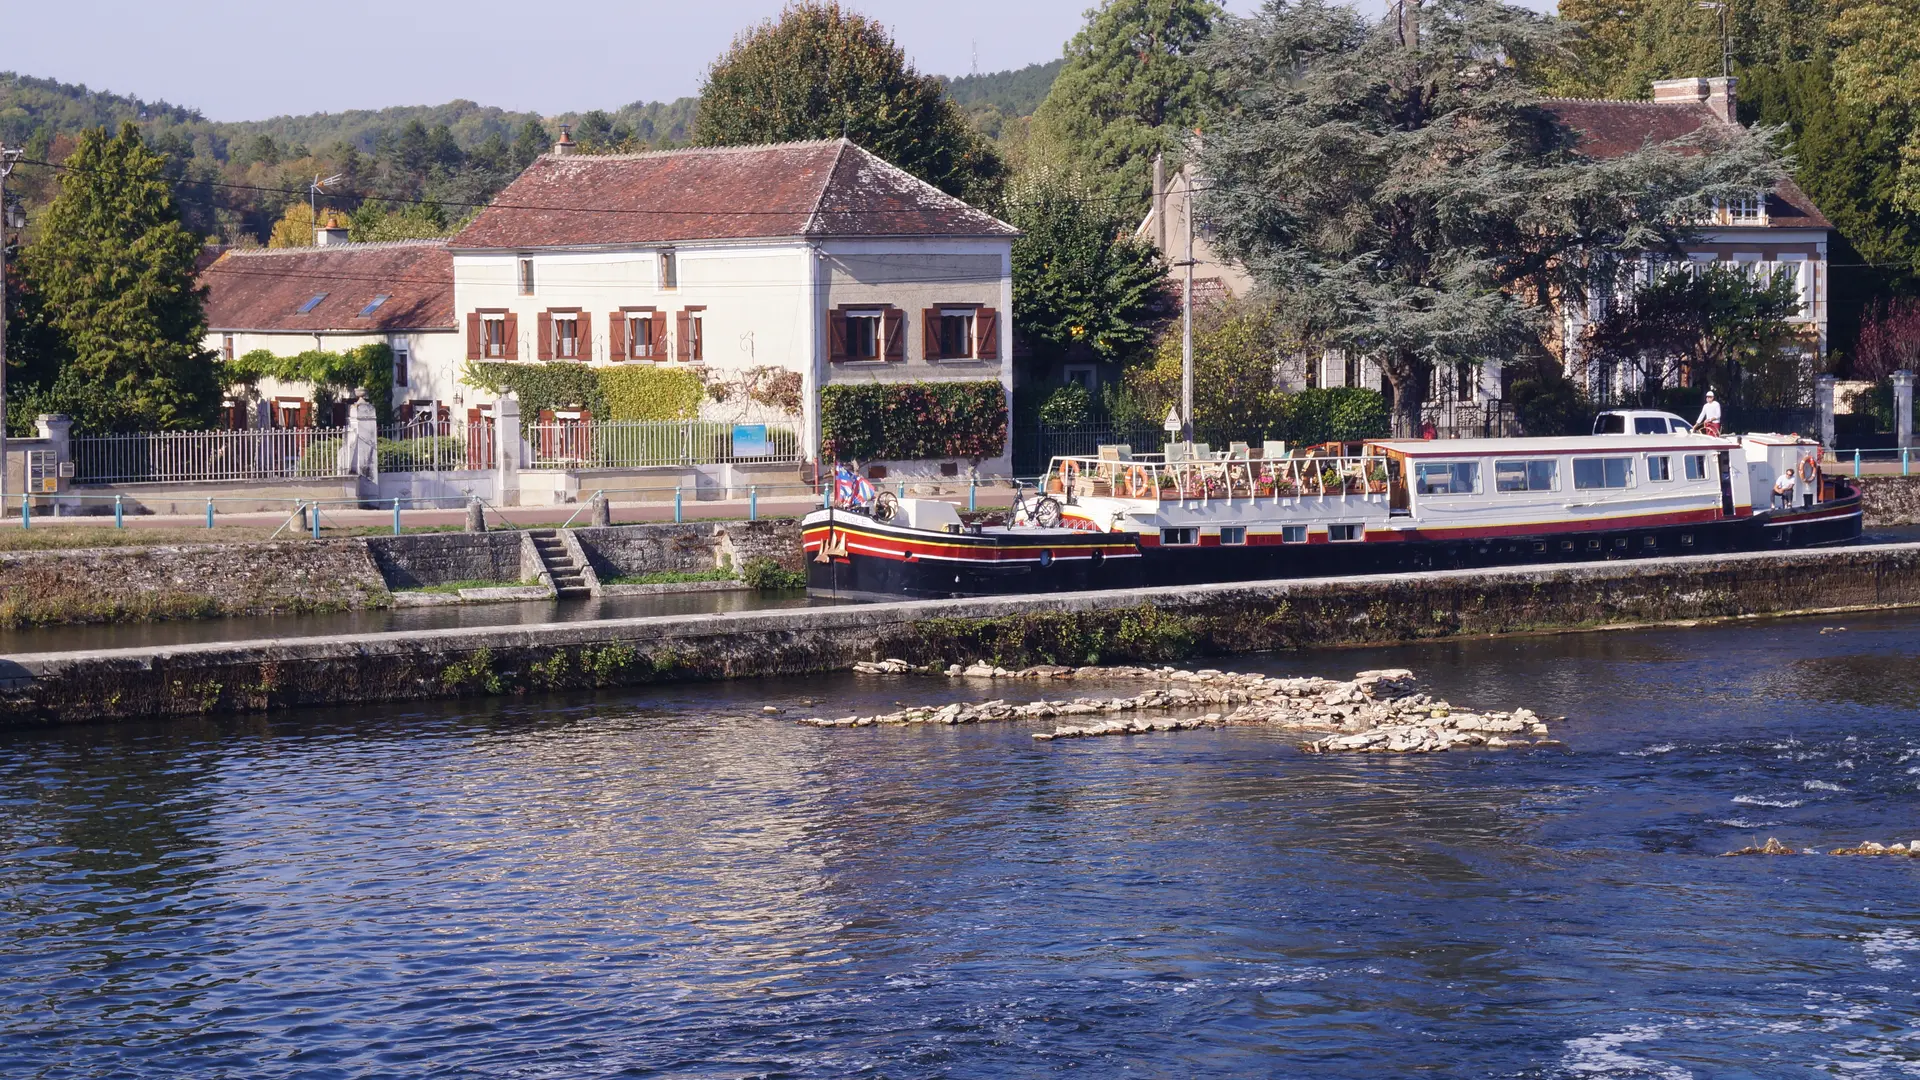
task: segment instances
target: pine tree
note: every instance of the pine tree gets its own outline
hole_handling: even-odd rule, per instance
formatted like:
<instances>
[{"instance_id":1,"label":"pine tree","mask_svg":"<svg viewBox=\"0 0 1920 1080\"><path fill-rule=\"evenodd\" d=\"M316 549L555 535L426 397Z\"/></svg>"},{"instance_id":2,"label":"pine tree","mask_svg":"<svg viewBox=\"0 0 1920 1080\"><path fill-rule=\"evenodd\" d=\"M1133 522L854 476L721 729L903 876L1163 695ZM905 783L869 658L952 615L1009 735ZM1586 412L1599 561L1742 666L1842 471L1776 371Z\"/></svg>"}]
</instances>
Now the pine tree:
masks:
<instances>
[{"instance_id":1,"label":"pine tree","mask_svg":"<svg viewBox=\"0 0 1920 1080\"><path fill-rule=\"evenodd\" d=\"M1324 316L1330 344L1375 358L1394 390L1395 431L1416 432L1433 369L1541 349L1557 333L1542 299L1584 300L1589 280L1615 260L1647 252L1679 255L1691 222L1707 220L1714 203L1770 187L1783 172L1768 139L1733 125L1704 130L1681 147L1657 146L1597 162L1579 153L1574 135L1541 105L1527 75L1563 49L1568 31L1557 20L1490 0L1449 0L1404 6L1407 18L1370 23L1349 8L1270 0L1256 17L1229 22L1206 53L1232 95L1233 110L1212 125L1199 162L1214 186L1201 194L1201 214L1213 224L1216 243L1271 287Z\"/></svg>"},{"instance_id":2,"label":"pine tree","mask_svg":"<svg viewBox=\"0 0 1920 1080\"><path fill-rule=\"evenodd\" d=\"M1719 11L1701 8L1695 0L1560 0L1558 14L1582 28L1568 59L1553 65L1552 82L1555 92L1575 96L1633 99L1645 97L1653 80L1721 74L1723 46ZM1727 34L1736 66L1789 64L1822 58L1828 51L1827 26L1832 7L1830 0L1727 0Z\"/></svg>"},{"instance_id":3,"label":"pine tree","mask_svg":"<svg viewBox=\"0 0 1920 1080\"><path fill-rule=\"evenodd\" d=\"M1208 71L1193 60L1193 53L1223 13L1209 0L1109 0L1089 14L1089 22L1066 46L1066 63L1034 117L1036 135L1060 156L1061 163L1084 176L1096 195L1109 199L1123 215L1136 221L1147 209L1151 159L1160 152L1178 158L1189 135L1217 100Z\"/></svg>"},{"instance_id":4,"label":"pine tree","mask_svg":"<svg viewBox=\"0 0 1920 1080\"><path fill-rule=\"evenodd\" d=\"M23 275L46 315L47 328L57 341L58 372L42 400L71 414L82 431L119 431L193 428L210 423L218 408L221 392L210 351L203 349L205 290L196 283L195 262L202 242L182 227L164 174L165 160L145 148L136 128L128 122L115 137L102 128L82 134L66 162L60 191L41 220L41 239L22 254Z\"/></svg>"},{"instance_id":5,"label":"pine tree","mask_svg":"<svg viewBox=\"0 0 1920 1080\"><path fill-rule=\"evenodd\" d=\"M940 80L916 73L880 23L829 3L800 3L786 8L778 22L766 21L740 36L709 71L698 101L693 136L698 145L721 146L846 137L889 162L951 194L987 205L995 204L1005 168L991 146L972 127L961 109L946 97Z\"/></svg>"}]
</instances>

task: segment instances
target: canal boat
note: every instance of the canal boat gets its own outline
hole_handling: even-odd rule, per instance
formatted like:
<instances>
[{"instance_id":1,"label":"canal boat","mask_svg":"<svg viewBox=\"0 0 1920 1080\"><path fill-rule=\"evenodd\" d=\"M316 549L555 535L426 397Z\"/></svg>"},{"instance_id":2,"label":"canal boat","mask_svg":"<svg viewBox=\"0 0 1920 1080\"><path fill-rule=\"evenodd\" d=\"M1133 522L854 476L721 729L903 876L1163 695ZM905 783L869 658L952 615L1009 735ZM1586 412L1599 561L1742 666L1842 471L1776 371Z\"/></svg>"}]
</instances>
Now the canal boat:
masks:
<instances>
[{"instance_id":1,"label":"canal boat","mask_svg":"<svg viewBox=\"0 0 1920 1080\"><path fill-rule=\"evenodd\" d=\"M1667 413L1619 412L1590 436L1446 440L1371 440L1290 451L1279 442L1214 451L1203 444L1170 444L1162 454L1134 454L1127 446L1102 446L1095 455L1054 457L1032 497L1020 495L1009 525L965 524L950 503L879 498L870 505L834 506L812 513L802 522L812 594L846 598L973 596L1447 569L1514 564L1795 548L1851 542L1861 535L1860 493L1849 479L1824 470L1819 442L1795 434L1705 435Z\"/></svg>"}]
</instances>

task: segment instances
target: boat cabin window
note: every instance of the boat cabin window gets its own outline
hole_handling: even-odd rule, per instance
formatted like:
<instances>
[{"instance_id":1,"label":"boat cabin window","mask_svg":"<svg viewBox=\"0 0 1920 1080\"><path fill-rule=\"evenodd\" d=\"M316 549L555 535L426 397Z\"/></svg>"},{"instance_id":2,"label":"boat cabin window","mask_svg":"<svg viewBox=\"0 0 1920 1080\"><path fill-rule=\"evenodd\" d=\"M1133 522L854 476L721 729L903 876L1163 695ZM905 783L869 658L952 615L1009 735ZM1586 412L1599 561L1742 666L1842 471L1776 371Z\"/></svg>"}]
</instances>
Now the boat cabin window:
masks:
<instances>
[{"instance_id":1,"label":"boat cabin window","mask_svg":"<svg viewBox=\"0 0 1920 1080\"><path fill-rule=\"evenodd\" d=\"M1479 462L1416 462L1416 493L1423 495L1473 494L1479 490L1478 472Z\"/></svg>"},{"instance_id":2,"label":"boat cabin window","mask_svg":"<svg viewBox=\"0 0 1920 1080\"><path fill-rule=\"evenodd\" d=\"M1596 418L1593 433L1597 435L1614 434L1624 434L1626 420L1624 416L1617 414L1604 414Z\"/></svg>"},{"instance_id":3,"label":"boat cabin window","mask_svg":"<svg viewBox=\"0 0 1920 1080\"><path fill-rule=\"evenodd\" d=\"M1664 417L1636 417L1634 423L1636 435L1659 434L1668 434L1668 420Z\"/></svg>"},{"instance_id":4,"label":"boat cabin window","mask_svg":"<svg viewBox=\"0 0 1920 1080\"><path fill-rule=\"evenodd\" d=\"M1683 458L1686 480L1701 480L1706 478L1706 455L1687 455Z\"/></svg>"},{"instance_id":5,"label":"boat cabin window","mask_svg":"<svg viewBox=\"0 0 1920 1080\"><path fill-rule=\"evenodd\" d=\"M1329 540L1333 542L1352 542L1360 540L1360 525L1349 523L1347 524L1333 524L1328 526Z\"/></svg>"},{"instance_id":6,"label":"boat cabin window","mask_svg":"<svg viewBox=\"0 0 1920 1080\"><path fill-rule=\"evenodd\" d=\"M1228 527L1222 526L1219 532L1219 541L1221 545L1244 545L1246 541L1246 527Z\"/></svg>"},{"instance_id":7,"label":"boat cabin window","mask_svg":"<svg viewBox=\"0 0 1920 1080\"><path fill-rule=\"evenodd\" d=\"M1298 544L1307 542L1307 531L1305 525L1284 525L1281 530L1281 539L1283 544Z\"/></svg>"},{"instance_id":8,"label":"boat cabin window","mask_svg":"<svg viewBox=\"0 0 1920 1080\"><path fill-rule=\"evenodd\" d=\"M1596 457L1592 458L1575 458L1573 464L1575 490L1608 489L1620 489L1630 487L1632 480L1632 459L1628 457Z\"/></svg>"},{"instance_id":9,"label":"boat cabin window","mask_svg":"<svg viewBox=\"0 0 1920 1080\"><path fill-rule=\"evenodd\" d=\"M1161 530L1160 537L1163 545L1194 545L1197 541L1197 528L1169 528Z\"/></svg>"},{"instance_id":10,"label":"boat cabin window","mask_svg":"<svg viewBox=\"0 0 1920 1080\"><path fill-rule=\"evenodd\" d=\"M1532 459L1528 460L1496 460L1495 465L1497 491L1505 492L1552 491L1557 489L1557 461L1553 459Z\"/></svg>"},{"instance_id":11,"label":"boat cabin window","mask_svg":"<svg viewBox=\"0 0 1920 1080\"><path fill-rule=\"evenodd\" d=\"M1647 476L1650 481L1662 482L1671 480L1670 457L1662 455L1648 455L1647 460Z\"/></svg>"}]
</instances>

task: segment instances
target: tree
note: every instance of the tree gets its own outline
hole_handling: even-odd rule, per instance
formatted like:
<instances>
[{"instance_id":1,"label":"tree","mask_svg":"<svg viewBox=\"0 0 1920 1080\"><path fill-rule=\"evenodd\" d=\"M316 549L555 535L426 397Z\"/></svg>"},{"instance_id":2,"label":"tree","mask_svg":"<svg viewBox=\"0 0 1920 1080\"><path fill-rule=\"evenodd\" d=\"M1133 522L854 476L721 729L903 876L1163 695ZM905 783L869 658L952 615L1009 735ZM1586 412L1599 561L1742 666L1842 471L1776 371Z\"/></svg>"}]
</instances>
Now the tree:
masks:
<instances>
[{"instance_id":1,"label":"tree","mask_svg":"<svg viewBox=\"0 0 1920 1080\"><path fill-rule=\"evenodd\" d=\"M1000 158L949 98L938 78L917 74L879 22L841 9L837 3L801 2L785 9L778 22L765 21L738 37L709 71L698 101L693 134L697 145L719 146L844 137L948 193L991 205L1004 172Z\"/></svg>"},{"instance_id":2,"label":"tree","mask_svg":"<svg viewBox=\"0 0 1920 1080\"><path fill-rule=\"evenodd\" d=\"M1280 362L1299 345L1270 304L1254 299L1236 303L1196 306L1194 334L1194 426L1204 439L1208 433L1230 433L1232 438L1255 439L1281 436L1285 413L1284 396L1279 379ZM1161 336L1151 362L1128 371L1121 392L1129 400L1115 401L1134 424L1156 427L1182 396L1182 334L1173 329Z\"/></svg>"},{"instance_id":3,"label":"tree","mask_svg":"<svg viewBox=\"0 0 1920 1080\"><path fill-rule=\"evenodd\" d=\"M1111 200L1123 215L1137 221L1148 204L1151 160L1157 152L1179 156L1187 137L1217 100L1210 73L1192 57L1223 11L1208 0L1109 0L1089 14L1088 24L1066 45L1066 64L1034 116L1035 129L1061 153L1065 164L1086 177L1097 195Z\"/></svg>"},{"instance_id":4,"label":"tree","mask_svg":"<svg viewBox=\"0 0 1920 1080\"><path fill-rule=\"evenodd\" d=\"M1634 99L1646 96L1651 80L1719 74L1722 68L1722 37L1719 11L1701 8L1695 0L1561 0L1558 14L1582 28L1567 58L1549 59L1554 92L1576 96ZM1727 27L1736 66L1777 65L1818 59L1827 53L1827 24L1832 0L1728 0Z\"/></svg>"},{"instance_id":5,"label":"tree","mask_svg":"<svg viewBox=\"0 0 1920 1080\"><path fill-rule=\"evenodd\" d=\"M1734 405L1783 405L1795 403L1806 383L1800 362L1802 338L1790 320L1802 308L1797 282L1784 274L1764 283L1735 267L1708 264L1701 267L1675 267L1659 274L1633 292L1632 298L1589 329L1591 358L1630 365L1638 369L1647 404L1662 404L1662 389L1683 381L1696 388L1714 387Z\"/></svg>"},{"instance_id":6,"label":"tree","mask_svg":"<svg viewBox=\"0 0 1920 1080\"><path fill-rule=\"evenodd\" d=\"M311 203L302 200L289 203L285 211L272 227L267 246L273 248L308 247L314 245L316 237L316 222ZM322 220L327 219L323 213Z\"/></svg>"},{"instance_id":7,"label":"tree","mask_svg":"<svg viewBox=\"0 0 1920 1080\"><path fill-rule=\"evenodd\" d=\"M349 238L356 242L371 242L444 237L452 231L442 208L436 203L414 203L391 206L376 198L362 203L349 220Z\"/></svg>"},{"instance_id":8,"label":"tree","mask_svg":"<svg viewBox=\"0 0 1920 1080\"><path fill-rule=\"evenodd\" d=\"M1833 22L1833 35L1839 46L1834 58L1835 84L1842 98L1897 117L1906 130L1894 202L1906 213L1920 215L1920 0L1859 0L1839 7Z\"/></svg>"},{"instance_id":9,"label":"tree","mask_svg":"<svg viewBox=\"0 0 1920 1080\"><path fill-rule=\"evenodd\" d=\"M73 416L81 430L110 431L191 428L211 423L221 396L211 353L200 346L205 333L204 289L197 284L194 267L202 242L181 226L164 173L165 161L145 148L135 126L128 122L115 137L102 128L82 134L66 164L60 191L44 214L42 239L26 250L21 261L27 286L37 295L58 351L58 371L45 399Z\"/></svg>"},{"instance_id":10,"label":"tree","mask_svg":"<svg viewBox=\"0 0 1920 1080\"><path fill-rule=\"evenodd\" d=\"M1325 315L1328 344L1373 357L1392 386L1396 432L1417 432L1432 370L1543 347L1556 334L1548 305L1583 300L1596 267L1643 252L1678 253L1714 204L1772 186L1783 170L1767 134L1714 124L1682 140L1603 160L1580 154L1577 139L1541 102L1528 78L1547 58L1563 55L1568 29L1556 20L1490 0L1448 0L1404 7L1408 18L1370 23L1353 11L1316 1L1270 0L1256 17L1228 22L1205 53L1231 95L1231 108L1211 128L1199 162L1214 186L1201 194L1201 214L1213 224L1215 244L1276 290Z\"/></svg>"},{"instance_id":11,"label":"tree","mask_svg":"<svg viewBox=\"0 0 1920 1080\"><path fill-rule=\"evenodd\" d=\"M1853 373L1856 378L1878 381L1889 378L1896 370L1920 371L1920 299L1898 298L1875 305L1862 326L1853 358Z\"/></svg>"},{"instance_id":12,"label":"tree","mask_svg":"<svg viewBox=\"0 0 1920 1080\"><path fill-rule=\"evenodd\" d=\"M1110 203L1091 197L1079 182L1044 168L1016 180L1008 195L1006 210L1010 222L1024 233L1013 243L1012 262L1016 330L1035 353L1052 358L1079 357L1111 363L1132 359L1150 339L1159 312L1166 266L1152 245L1134 239Z\"/></svg>"}]
</instances>

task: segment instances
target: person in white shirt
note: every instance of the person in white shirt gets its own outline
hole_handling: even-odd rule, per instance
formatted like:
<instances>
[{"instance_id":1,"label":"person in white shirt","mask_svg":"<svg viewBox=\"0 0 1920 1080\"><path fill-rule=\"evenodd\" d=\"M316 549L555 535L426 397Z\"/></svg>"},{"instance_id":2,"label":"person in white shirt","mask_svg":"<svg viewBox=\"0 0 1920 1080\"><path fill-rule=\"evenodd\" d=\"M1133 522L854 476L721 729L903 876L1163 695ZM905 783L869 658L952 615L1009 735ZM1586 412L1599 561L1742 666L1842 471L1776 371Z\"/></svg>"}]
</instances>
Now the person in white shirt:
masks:
<instances>
[{"instance_id":1,"label":"person in white shirt","mask_svg":"<svg viewBox=\"0 0 1920 1080\"><path fill-rule=\"evenodd\" d=\"M1790 466L1779 474L1773 486L1773 495L1776 506L1780 508L1791 508L1795 484L1794 470Z\"/></svg>"},{"instance_id":2,"label":"person in white shirt","mask_svg":"<svg viewBox=\"0 0 1920 1080\"><path fill-rule=\"evenodd\" d=\"M1695 431L1702 432L1711 436L1719 436L1721 432L1721 408L1712 390L1707 390L1705 397L1705 401L1694 426Z\"/></svg>"}]
</instances>

